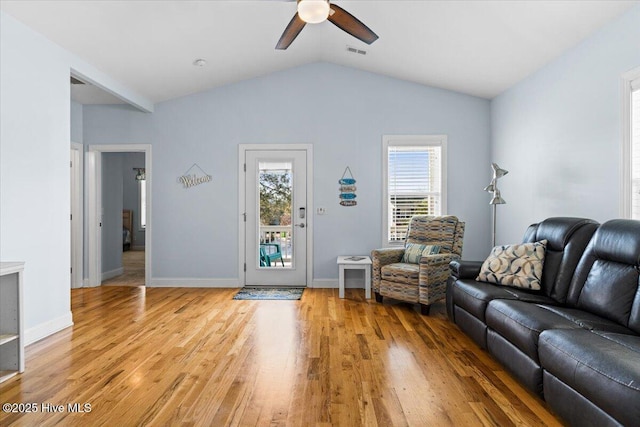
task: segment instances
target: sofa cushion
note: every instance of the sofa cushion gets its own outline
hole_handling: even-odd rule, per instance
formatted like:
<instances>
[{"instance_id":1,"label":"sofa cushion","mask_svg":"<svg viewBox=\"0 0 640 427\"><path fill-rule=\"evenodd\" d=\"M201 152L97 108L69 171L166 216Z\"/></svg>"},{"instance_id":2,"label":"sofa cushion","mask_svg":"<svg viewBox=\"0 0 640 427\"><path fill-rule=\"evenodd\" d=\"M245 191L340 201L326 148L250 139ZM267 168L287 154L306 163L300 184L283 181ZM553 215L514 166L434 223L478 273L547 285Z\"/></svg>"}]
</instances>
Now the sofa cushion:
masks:
<instances>
[{"instance_id":1,"label":"sofa cushion","mask_svg":"<svg viewBox=\"0 0 640 427\"><path fill-rule=\"evenodd\" d=\"M496 332L536 362L538 361L537 347L539 334L544 330L552 328L574 329L580 326L547 310L544 306L521 301L503 300L495 300L489 303L486 312L486 322L488 327Z\"/></svg>"},{"instance_id":2,"label":"sofa cushion","mask_svg":"<svg viewBox=\"0 0 640 427\"><path fill-rule=\"evenodd\" d=\"M495 331L518 348L532 359L538 362L538 337L543 331L551 329L592 329L623 333L631 333L630 330L616 323L593 314L576 309L554 306L550 306L520 301L506 300L495 300L488 304L486 312L486 323L489 328Z\"/></svg>"},{"instance_id":3,"label":"sofa cushion","mask_svg":"<svg viewBox=\"0 0 640 427\"><path fill-rule=\"evenodd\" d=\"M540 335L539 346L540 360L544 369L579 393L612 416L623 425L637 425L640 417L640 336L614 333L582 330L547 330ZM544 395L548 399L553 397Z\"/></svg>"},{"instance_id":4,"label":"sofa cushion","mask_svg":"<svg viewBox=\"0 0 640 427\"><path fill-rule=\"evenodd\" d=\"M590 311L628 327L640 334L640 294L638 290L640 283L640 221L630 220L612 220L601 225L596 232L581 258L571 283L567 299L567 305Z\"/></svg>"},{"instance_id":5,"label":"sofa cushion","mask_svg":"<svg viewBox=\"0 0 640 427\"><path fill-rule=\"evenodd\" d=\"M531 225L525 232L523 242L532 242L544 240L548 241L545 253L545 259L542 278L542 292L561 303L565 302L573 274L584 251L599 224L592 220L582 218L560 217L552 217L546 219L538 224Z\"/></svg>"},{"instance_id":6,"label":"sofa cushion","mask_svg":"<svg viewBox=\"0 0 640 427\"><path fill-rule=\"evenodd\" d=\"M440 250L440 246L434 245L426 245L411 243L406 243L404 252L403 257L401 262L405 263L409 263L418 264L423 256L438 254Z\"/></svg>"},{"instance_id":7,"label":"sofa cushion","mask_svg":"<svg viewBox=\"0 0 640 427\"><path fill-rule=\"evenodd\" d=\"M418 284L419 280L419 264L399 263L394 263L381 267L381 278L385 281L406 283L410 281Z\"/></svg>"},{"instance_id":8,"label":"sofa cushion","mask_svg":"<svg viewBox=\"0 0 640 427\"><path fill-rule=\"evenodd\" d=\"M628 265L610 261L596 260L593 264L586 281L578 298L577 307L615 321L627 326L634 298L638 289L638 271Z\"/></svg>"},{"instance_id":9,"label":"sofa cushion","mask_svg":"<svg viewBox=\"0 0 640 427\"><path fill-rule=\"evenodd\" d=\"M494 283L500 285L536 290L541 290L541 282L545 253L545 248L548 241L544 240L539 242L511 245L497 246L492 249L491 253L482 266L479 274L476 280Z\"/></svg>"},{"instance_id":10,"label":"sofa cushion","mask_svg":"<svg viewBox=\"0 0 640 427\"><path fill-rule=\"evenodd\" d=\"M468 280L458 280L452 283L453 303L468 312L484 322L486 308L489 302L495 299L499 299L518 300L544 304L555 304L556 301L538 292L534 292L524 289L497 286L493 284L466 279Z\"/></svg>"}]
</instances>

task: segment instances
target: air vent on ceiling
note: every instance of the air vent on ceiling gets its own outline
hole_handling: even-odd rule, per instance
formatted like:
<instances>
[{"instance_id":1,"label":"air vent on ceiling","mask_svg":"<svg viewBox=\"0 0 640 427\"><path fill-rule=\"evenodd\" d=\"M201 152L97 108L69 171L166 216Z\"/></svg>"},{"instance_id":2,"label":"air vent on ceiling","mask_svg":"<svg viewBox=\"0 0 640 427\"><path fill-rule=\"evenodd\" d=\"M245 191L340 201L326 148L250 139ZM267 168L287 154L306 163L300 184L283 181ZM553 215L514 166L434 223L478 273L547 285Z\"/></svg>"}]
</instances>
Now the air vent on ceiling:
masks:
<instances>
[{"instance_id":1,"label":"air vent on ceiling","mask_svg":"<svg viewBox=\"0 0 640 427\"><path fill-rule=\"evenodd\" d=\"M347 51L351 53L362 55L366 55L367 53L367 51L355 48L347 45L346 48Z\"/></svg>"},{"instance_id":2,"label":"air vent on ceiling","mask_svg":"<svg viewBox=\"0 0 640 427\"><path fill-rule=\"evenodd\" d=\"M81 85L85 84L85 83L76 78L72 76L70 76L70 80L71 84L77 85Z\"/></svg>"}]
</instances>

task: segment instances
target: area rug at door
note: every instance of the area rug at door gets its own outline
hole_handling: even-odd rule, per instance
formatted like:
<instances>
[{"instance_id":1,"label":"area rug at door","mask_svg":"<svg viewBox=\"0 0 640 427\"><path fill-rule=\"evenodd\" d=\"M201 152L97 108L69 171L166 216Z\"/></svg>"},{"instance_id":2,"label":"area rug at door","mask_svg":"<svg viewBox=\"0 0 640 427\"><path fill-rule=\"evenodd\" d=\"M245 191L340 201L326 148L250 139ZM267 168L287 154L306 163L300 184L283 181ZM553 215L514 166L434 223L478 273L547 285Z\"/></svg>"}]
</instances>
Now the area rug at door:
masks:
<instances>
[{"instance_id":1,"label":"area rug at door","mask_svg":"<svg viewBox=\"0 0 640 427\"><path fill-rule=\"evenodd\" d=\"M243 288L232 298L235 300L297 300L301 299L304 288Z\"/></svg>"}]
</instances>

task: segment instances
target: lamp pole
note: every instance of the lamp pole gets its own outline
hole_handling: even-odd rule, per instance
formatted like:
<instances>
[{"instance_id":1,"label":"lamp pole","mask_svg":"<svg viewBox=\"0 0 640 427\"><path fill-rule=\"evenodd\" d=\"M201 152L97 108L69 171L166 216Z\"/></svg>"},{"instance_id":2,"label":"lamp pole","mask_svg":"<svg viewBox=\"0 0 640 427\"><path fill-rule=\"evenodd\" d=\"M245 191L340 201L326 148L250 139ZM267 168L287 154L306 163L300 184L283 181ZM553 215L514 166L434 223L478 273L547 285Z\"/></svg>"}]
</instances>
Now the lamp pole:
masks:
<instances>
[{"instance_id":1,"label":"lamp pole","mask_svg":"<svg viewBox=\"0 0 640 427\"><path fill-rule=\"evenodd\" d=\"M483 189L486 191L492 193L492 198L489 205L492 205L492 247L495 247L496 241L496 227L497 205L500 204L506 204L506 202L501 196L500 191L497 187L497 180L508 173L508 171L499 167L496 163L492 163L491 165L493 172L493 176L491 181L489 185Z\"/></svg>"},{"instance_id":2,"label":"lamp pole","mask_svg":"<svg viewBox=\"0 0 640 427\"><path fill-rule=\"evenodd\" d=\"M492 219L492 247L495 247L496 237L496 223L497 205L493 203L492 208L492 214L493 212Z\"/></svg>"}]
</instances>

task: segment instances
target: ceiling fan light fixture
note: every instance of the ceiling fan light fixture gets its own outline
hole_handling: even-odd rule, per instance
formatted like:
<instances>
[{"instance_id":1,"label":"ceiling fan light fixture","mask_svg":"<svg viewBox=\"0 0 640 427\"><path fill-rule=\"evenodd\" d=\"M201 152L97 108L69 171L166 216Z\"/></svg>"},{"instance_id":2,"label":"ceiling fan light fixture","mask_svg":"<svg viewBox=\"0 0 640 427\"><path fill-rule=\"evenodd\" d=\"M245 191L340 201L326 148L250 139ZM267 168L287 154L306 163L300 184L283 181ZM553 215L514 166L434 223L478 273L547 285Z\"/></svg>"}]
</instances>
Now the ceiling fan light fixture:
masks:
<instances>
[{"instance_id":1,"label":"ceiling fan light fixture","mask_svg":"<svg viewBox=\"0 0 640 427\"><path fill-rule=\"evenodd\" d=\"M330 8L328 0L299 0L297 7L298 16L304 21L311 24L320 23L326 20L329 16Z\"/></svg>"}]
</instances>

